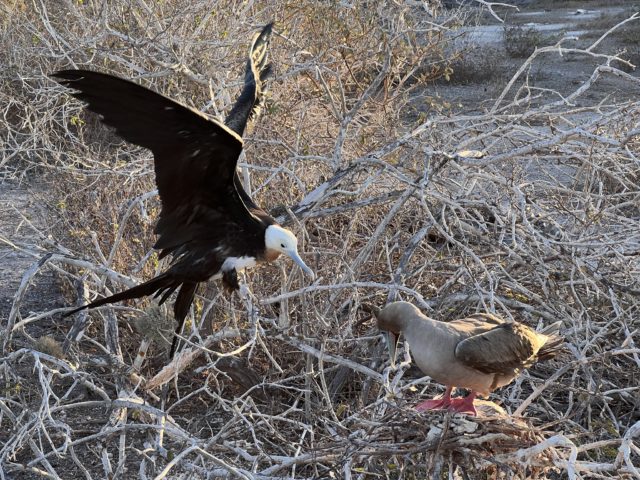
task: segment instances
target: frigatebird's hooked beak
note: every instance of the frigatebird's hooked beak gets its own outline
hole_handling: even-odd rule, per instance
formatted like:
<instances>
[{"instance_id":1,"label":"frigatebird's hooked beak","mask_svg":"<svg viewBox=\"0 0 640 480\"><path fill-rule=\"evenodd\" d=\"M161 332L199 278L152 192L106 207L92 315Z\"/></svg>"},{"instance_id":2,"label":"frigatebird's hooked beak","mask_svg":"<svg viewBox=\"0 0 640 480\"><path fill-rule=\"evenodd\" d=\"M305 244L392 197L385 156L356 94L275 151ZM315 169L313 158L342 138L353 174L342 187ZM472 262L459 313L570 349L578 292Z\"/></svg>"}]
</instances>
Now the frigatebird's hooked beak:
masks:
<instances>
[{"instance_id":1,"label":"frigatebird's hooked beak","mask_svg":"<svg viewBox=\"0 0 640 480\"><path fill-rule=\"evenodd\" d=\"M285 251L285 254L289 256L307 275L311 277L312 281L316 280L315 279L315 274L304 262L295 249L289 249Z\"/></svg>"},{"instance_id":2,"label":"frigatebird's hooked beak","mask_svg":"<svg viewBox=\"0 0 640 480\"><path fill-rule=\"evenodd\" d=\"M398 341L398 335L390 331L384 331L383 333L387 346L389 352L390 360L391 367L395 367L397 347Z\"/></svg>"}]
</instances>

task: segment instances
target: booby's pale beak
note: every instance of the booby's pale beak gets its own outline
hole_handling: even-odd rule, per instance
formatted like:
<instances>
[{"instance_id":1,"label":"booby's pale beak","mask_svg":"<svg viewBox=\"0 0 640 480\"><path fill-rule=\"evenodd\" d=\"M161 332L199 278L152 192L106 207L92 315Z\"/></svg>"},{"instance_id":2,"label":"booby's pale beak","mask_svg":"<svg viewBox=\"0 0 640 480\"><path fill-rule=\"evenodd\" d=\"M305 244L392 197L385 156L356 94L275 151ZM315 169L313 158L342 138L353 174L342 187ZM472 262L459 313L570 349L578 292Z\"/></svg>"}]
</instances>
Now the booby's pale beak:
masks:
<instances>
[{"instance_id":1,"label":"booby's pale beak","mask_svg":"<svg viewBox=\"0 0 640 480\"><path fill-rule=\"evenodd\" d=\"M384 331L383 333L387 346L389 352L390 360L391 367L395 367L397 346L398 340L398 335L390 331Z\"/></svg>"},{"instance_id":2,"label":"booby's pale beak","mask_svg":"<svg viewBox=\"0 0 640 480\"><path fill-rule=\"evenodd\" d=\"M287 250L285 253L308 275L311 277L312 281L316 280L315 279L315 274L304 262L301 258L296 250Z\"/></svg>"}]
</instances>

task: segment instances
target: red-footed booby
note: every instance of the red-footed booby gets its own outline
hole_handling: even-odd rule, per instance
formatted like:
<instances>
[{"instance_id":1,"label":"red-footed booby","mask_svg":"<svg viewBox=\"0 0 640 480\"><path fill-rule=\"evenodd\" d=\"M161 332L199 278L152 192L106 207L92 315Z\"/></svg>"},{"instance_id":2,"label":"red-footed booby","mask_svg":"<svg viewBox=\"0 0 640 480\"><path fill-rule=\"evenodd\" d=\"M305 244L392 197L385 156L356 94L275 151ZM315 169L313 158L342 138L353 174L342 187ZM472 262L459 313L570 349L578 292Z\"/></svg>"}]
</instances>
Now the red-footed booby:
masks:
<instances>
[{"instance_id":1,"label":"red-footed booby","mask_svg":"<svg viewBox=\"0 0 640 480\"><path fill-rule=\"evenodd\" d=\"M481 313L462 319L446 322L438 321L425 316L418 308L407 302L393 302L382 309L374 311L378 327L386 334L392 365L395 360L395 352L399 334L403 335L409 344L413 359L422 372L436 381L447 386L443 397L424 401L416 406L417 410L430 410L447 409L451 411L476 415L474 400L477 394L486 396L495 389L508 384L524 369L536 362L553 357L561 348L562 339L553 333L561 326L558 321L540 333L520 323L506 321L492 314ZM453 387L471 389L470 394L464 398L450 398Z\"/></svg>"}]
</instances>

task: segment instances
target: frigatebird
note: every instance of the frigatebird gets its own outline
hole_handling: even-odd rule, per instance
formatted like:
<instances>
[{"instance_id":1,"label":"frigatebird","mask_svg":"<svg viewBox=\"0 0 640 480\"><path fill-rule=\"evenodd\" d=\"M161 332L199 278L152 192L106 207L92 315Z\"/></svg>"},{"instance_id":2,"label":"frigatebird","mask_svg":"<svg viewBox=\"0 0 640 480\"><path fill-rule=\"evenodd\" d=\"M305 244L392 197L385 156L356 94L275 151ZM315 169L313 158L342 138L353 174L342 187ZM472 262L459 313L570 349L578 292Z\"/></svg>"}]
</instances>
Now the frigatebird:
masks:
<instances>
[{"instance_id":1,"label":"frigatebird","mask_svg":"<svg viewBox=\"0 0 640 480\"><path fill-rule=\"evenodd\" d=\"M153 247L160 250L159 258L172 254L172 265L158 276L137 286L72 310L69 315L84 309L154 294L162 305L179 288L174 305L174 314L178 323L171 351L172 357L185 318L193 301L198 284L219 277L228 290L239 290L237 272L260 263L274 261L281 253L289 256L313 279L315 274L301 259L297 250L297 239L291 231L282 227L264 210L257 206L242 186L237 171L237 163L243 147L242 135L247 124L260 107L265 81L272 69L267 62L267 47L273 27L269 23L253 40L247 64L243 90L227 117L225 125L193 109L127 80L107 74L85 70L63 70L52 74L61 84L76 90L71 95L87 103L87 108L100 115L103 123L114 128L116 133L125 140L152 150L157 184L162 207L155 229L158 239Z\"/></svg>"}]
</instances>

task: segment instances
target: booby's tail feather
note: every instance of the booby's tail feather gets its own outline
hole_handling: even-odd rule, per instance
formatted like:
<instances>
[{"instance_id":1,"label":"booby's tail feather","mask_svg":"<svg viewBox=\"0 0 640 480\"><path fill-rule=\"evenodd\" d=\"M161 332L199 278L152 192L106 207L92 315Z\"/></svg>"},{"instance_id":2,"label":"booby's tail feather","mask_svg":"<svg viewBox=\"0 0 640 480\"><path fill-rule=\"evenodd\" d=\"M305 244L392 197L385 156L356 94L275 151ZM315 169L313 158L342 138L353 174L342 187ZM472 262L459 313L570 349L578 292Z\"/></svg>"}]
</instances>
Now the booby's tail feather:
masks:
<instances>
[{"instance_id":1,"label":"booby's tail feather","mask_svg":"<svg viewBox=\"0 0 640 480\"><path fill-rule=\"evenodd\" d=\"M540 349L537 354L537 359L536 361L540 362L548 360L556 356L565 350L564 344L564 340L561 336L553 335L548 337L548 339L544 345Z\"/></svg>"}]
</instances>

